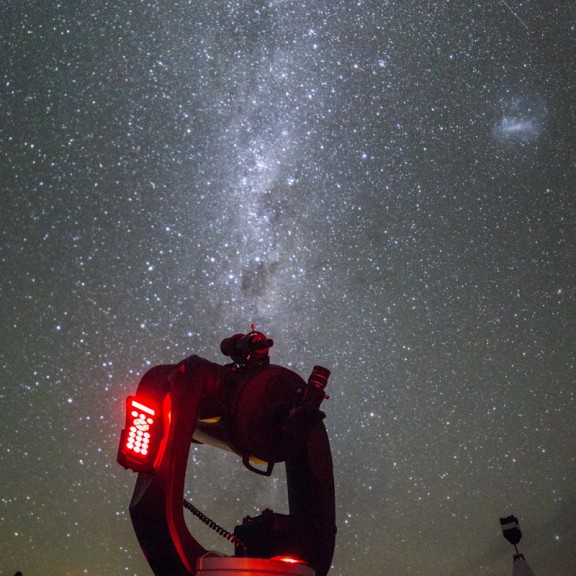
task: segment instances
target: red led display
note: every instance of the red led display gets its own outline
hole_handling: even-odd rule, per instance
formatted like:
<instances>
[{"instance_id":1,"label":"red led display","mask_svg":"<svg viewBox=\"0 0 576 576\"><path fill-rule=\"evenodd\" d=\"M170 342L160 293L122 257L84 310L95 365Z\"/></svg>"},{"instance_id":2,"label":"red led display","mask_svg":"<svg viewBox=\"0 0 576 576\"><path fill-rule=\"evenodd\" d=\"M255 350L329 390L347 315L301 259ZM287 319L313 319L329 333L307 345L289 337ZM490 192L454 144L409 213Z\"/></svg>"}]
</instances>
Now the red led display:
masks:
<instances>
[{"instance_id":1,"label":"red led display","mask_svg":"<svg viewBox=\"0 0 576 576\"><path fill-rule=\"evenodd\" d=\"M126 399L126 427L122 430L118 458L119 463L126 468L139 472L152 471L157 450L162 433L161 415L157 409L148 402L139 398L132 396Z\"/></svg>"}]
</instances>

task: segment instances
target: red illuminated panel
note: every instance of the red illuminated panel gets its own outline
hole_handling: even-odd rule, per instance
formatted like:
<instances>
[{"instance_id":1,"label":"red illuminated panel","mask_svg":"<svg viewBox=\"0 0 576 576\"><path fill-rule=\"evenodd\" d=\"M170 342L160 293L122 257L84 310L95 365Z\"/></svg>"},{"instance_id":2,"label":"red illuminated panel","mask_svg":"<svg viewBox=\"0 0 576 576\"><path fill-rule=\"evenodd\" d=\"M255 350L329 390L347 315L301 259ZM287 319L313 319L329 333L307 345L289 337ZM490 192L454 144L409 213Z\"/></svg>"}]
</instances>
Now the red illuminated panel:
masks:
<instances>
[{"instance_id":1,"label":"red illuminated panel","mask_svg":"<svg viewBox=\"0 0 576 576\"><path fill-rule=\"evenodd\" d=\"M137 472L153 471L154 461L162 435L163 430L161 414L158 409L149 402L140 398L131 396L126 399L126 427L122 430L118 458L120 464Z\"/></svg>"}]
</instances>

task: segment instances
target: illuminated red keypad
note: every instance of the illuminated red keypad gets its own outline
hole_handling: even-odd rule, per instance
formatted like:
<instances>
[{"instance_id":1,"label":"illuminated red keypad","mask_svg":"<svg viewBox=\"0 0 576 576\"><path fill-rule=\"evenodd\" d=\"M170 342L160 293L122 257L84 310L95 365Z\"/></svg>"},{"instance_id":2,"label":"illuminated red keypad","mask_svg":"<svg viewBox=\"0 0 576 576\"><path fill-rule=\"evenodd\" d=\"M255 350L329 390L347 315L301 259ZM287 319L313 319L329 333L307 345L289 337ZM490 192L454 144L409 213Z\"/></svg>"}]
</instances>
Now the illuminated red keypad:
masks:
<instances>
[{"instance_id":1,"label":"illuminated red keypad","mask_svg":"<svg viewBox=\"0 0 576 576\"><path fill-rule=\"evenodd\" d=\"M152 454L159 443L154 441L155 435L156 421L161 419L154 408L140 398L127 397L126 427L122 432L118 461L125 467L138 471L149 471L153 469Z\"/></svg>"}]
</instances>

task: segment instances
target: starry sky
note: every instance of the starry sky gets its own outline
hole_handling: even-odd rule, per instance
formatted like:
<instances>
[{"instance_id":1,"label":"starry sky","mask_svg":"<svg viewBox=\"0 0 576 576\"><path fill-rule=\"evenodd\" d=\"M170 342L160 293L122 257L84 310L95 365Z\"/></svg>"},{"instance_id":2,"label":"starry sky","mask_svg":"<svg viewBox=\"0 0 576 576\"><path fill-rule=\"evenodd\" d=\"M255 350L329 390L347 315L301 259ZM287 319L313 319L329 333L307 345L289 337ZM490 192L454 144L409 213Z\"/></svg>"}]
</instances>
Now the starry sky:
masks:
<instances>
[{"instance_id":1,"label":"starry sky","mask_svg":"<svg viewBox=\"0 0 576 576\"><path fill-rule=\"evenodd\" d=\"M339 534L331 574L416 576L505 575L511 572L513 548L502 537L498 517L515 514L525 535L519 546L537 576L566 576L576 571L576 97L576 5L570 0L441 0L165 0L4 1L0 26L0 267L0 368L0 574L9 576L152 575L134 536L127 510L136 476L115 463L120 430L124 424L124 401L150 366L176 362L193 353L223 364L219 341L254 324L275 341L271 360L307 377L315 363L332 370L324 408L334 459ZM230 531L245 516L267 508L288 511L282 466L270 480L248 472L234 455L205 446L192 447L185 494L200 509ZM233 554L231 546L191 517L187 524L205 547Z\"/></svg>"}]
</instances>

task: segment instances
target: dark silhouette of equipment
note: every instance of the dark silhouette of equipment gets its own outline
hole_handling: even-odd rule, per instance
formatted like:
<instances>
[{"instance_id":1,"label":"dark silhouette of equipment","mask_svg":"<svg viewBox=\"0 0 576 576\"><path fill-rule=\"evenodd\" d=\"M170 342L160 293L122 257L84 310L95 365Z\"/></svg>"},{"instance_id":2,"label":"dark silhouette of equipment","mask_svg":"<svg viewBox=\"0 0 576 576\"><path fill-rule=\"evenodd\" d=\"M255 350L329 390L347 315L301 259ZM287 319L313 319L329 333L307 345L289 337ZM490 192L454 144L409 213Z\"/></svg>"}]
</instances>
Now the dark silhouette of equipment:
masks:
<instances>
[{"instance_id":1,"label":"dark silhouette of equipment","mask_svg":"<svg viewBox=\"0 0 576 576\"><path fill-rule=\"evenodd\" d=\"M514 545L516 554L519 554L517 546L521 539L522 535L517 518L513 515L504 518L500 518L500 522L502 530L504 536L510 543Z\"/></svg>"},{"instance_id":2,"label":"dark silhouette of equipment","mask_svg":"<svg viewBox=\"0 0 576 576\"><path fill-rule=\"evenodd\" d=\"M329 443L320 408L330 371L315 365L307 382L294 372L281 366L270 364L269 351L274 342L252 326L249 334L236 334L221 341L221 352L233 360L230 364L220 365L194 355L174 365L155 366L142 377L135 394L126 400L126 425L121 434L117 461L123 466L139 473L130 507L130 514L138 540L155 576L180 576L199 575L215 565L224 573L246 569L252 559L260 567L252 573L291 574L325 576L330 568L335 544L335 503L332 461ZM189 447L192 442L210 444L236 453L249 470L265 476L271 476L275 464L285 463L289 514L280 514L267 509L255 517L246 517L231 533L212 521L183 497ZM233 544L236 555L232 558L209 552L190 533L184 521L184 507Z\"/></svg>"},{"instance_id":3,"label":"dark silhouette of equipment","mask_svg":"<svg viewBox=\"0 0 576 576\"><path fill-rule=\"evenodd\" d=\"M226 356L230 357L236 364L238 368L242 367L245 368L259 364L269 364L269 350L274 344L273 340L269 339L261 332L255 331L253 323L249 334L236 334L223 340L220 345L221 352Z\"/></svg>"},{"instance_id":4,"label":"dark silhouette of equipment","mask_svg":"<svg viewBox=\"0 0 576 576\"><path fill-rule=\"evenodd\" d=\"M500 518L500 523L504 537L515 547L515 553L513 557L513 576L534 576L532 570L526 561L524 555L518 552L518 545L522 537L522 533L520 529L518 519L512 515L504 518Z\"/></svg>"}]
</instances>

